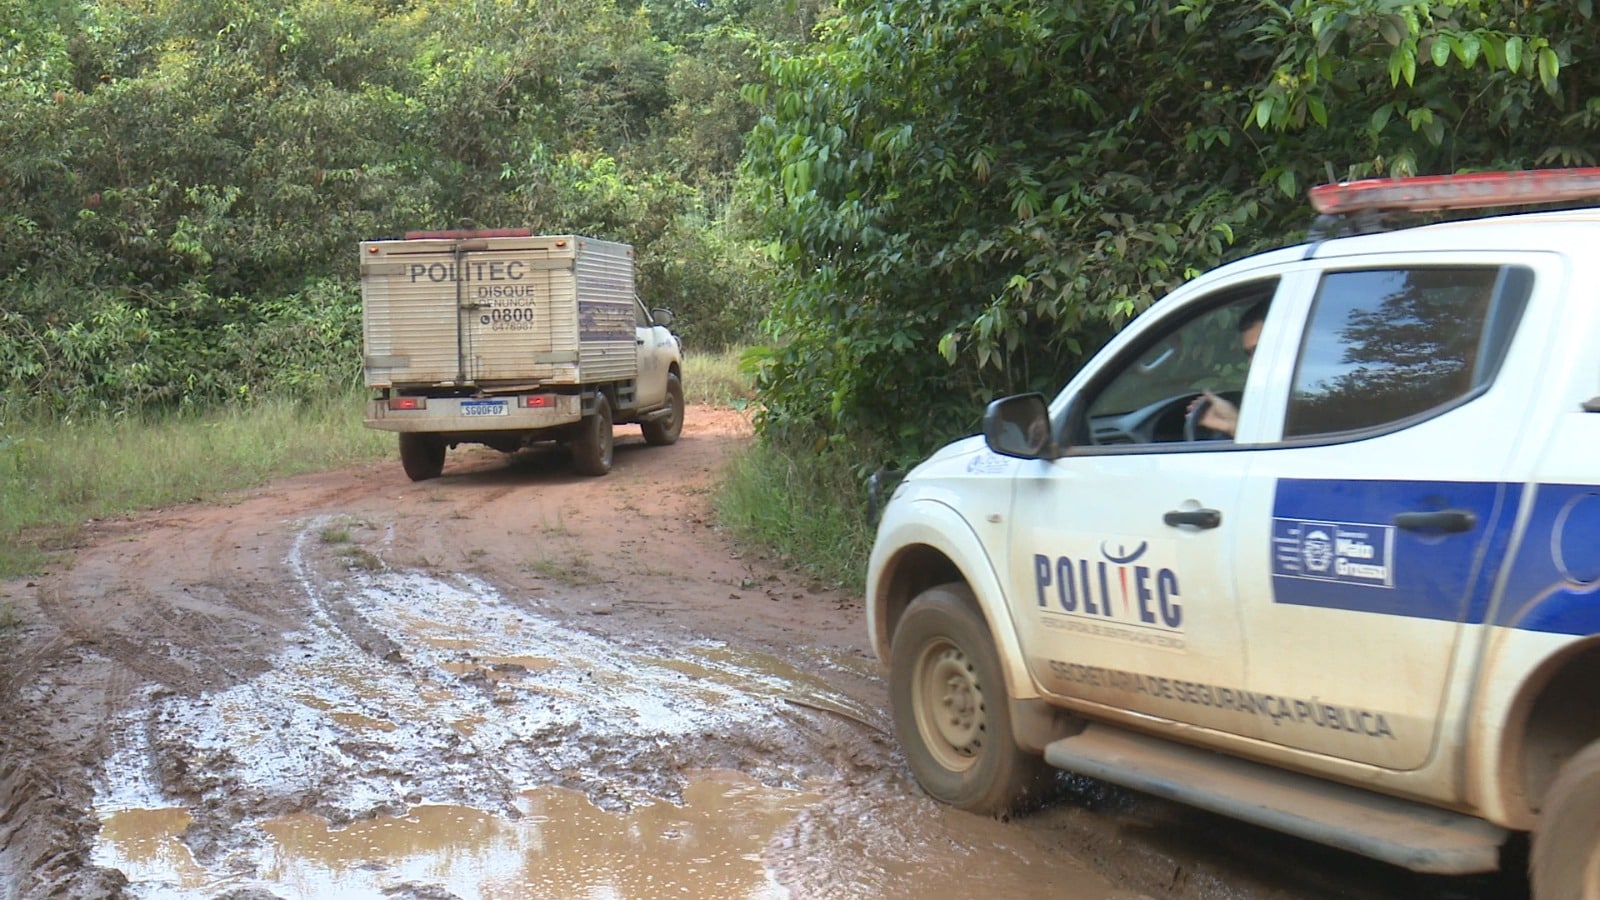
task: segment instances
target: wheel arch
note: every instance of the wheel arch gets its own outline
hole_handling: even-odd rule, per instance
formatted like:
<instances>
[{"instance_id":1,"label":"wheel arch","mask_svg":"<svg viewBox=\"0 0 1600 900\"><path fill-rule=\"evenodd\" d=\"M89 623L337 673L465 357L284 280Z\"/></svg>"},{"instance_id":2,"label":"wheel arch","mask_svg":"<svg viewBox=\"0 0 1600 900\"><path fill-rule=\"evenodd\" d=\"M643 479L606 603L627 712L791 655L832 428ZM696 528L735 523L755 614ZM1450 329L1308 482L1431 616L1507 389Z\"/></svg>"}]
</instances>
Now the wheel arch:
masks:
<instances>
[{"instance_id":1,"label":"wheel arch","mask_svg":"<svg viewBox=\"0 0 1600 900\"><path fill-rule=\"evenodd\" d=\"M894 630L913 599L928 588L951 582L971 583L969 579L957 564L940 549L932 545L919 543L902 546L886 562L879 581L875 605L879 611L872 639L880 659L887 660Z\"/></svg>"},{"instance_id":2,"label":"wheel arch","mask_svg":"<svg viewBox=\"0 0 1600 900\"><path fill-rule=\"evenodd\" d=\"M952 508L935 501L911 500L902 508L891 510L879 532L869 567L867 620L874 651L885 665L889 663L892 634L904 611L921 591L947 582L962 582L969 587L999 655L1009 697L1015 702L1037 699L1040 694L1024 663L1020 643L1005 605L1003 587L974 532Z\"/></svg>"},{"instance_id":3,"label":"wheel arch","mask_svg":"<svg viewBox=\"0 0 1600 900\"><path fill-rule=\"evenodd\" d=\"M597 398L604 396L615 418L618 410L618 385L612 382L605 382L592 385L582 393L581 414L586 416L593 414Z\"/></svg>"},{"instance_id":4,"label":"wheel arch","mask_svg":"<svg viewBox=\"0 0 1600 900\"><path fill-rule=\"evenodd\" d=\"M1494 798L1502 810L1509 826L1527 830L1535 826L1547 792L1565 762L1590 744L1600 741L1600 636L1592 636L1568 645L1537 663L1521 680L1521 686L1507 709L1499 735L1495 764L1487 767L1497 789ZM1492 670L1485 677L1497 677Z\"/></svg>"}]
</instances>

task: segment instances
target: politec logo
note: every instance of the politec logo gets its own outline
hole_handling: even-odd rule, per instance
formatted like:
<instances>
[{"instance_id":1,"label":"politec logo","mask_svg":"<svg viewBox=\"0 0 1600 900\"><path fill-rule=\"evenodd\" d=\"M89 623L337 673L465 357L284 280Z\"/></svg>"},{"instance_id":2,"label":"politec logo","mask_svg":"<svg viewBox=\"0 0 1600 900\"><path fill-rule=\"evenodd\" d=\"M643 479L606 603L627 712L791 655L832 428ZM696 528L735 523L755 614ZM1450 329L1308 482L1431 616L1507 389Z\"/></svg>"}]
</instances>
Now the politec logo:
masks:
<instances>
[{"instance_id":1,"label":"politec logo","mask_svg":"<svg viewBox=\"0 0 1600 900\"><path fill-rule=\"evenodd\" d=\"M1151 546L1145 540L1131 547L1107 541L1100 543L1098 557L1035 554L1034 570L1039 608L1068 615L1176 630L1182 627L1183 617L1179 579L1173 569L1150 564L1145 558Z\"/></svg>"}]
</instances>

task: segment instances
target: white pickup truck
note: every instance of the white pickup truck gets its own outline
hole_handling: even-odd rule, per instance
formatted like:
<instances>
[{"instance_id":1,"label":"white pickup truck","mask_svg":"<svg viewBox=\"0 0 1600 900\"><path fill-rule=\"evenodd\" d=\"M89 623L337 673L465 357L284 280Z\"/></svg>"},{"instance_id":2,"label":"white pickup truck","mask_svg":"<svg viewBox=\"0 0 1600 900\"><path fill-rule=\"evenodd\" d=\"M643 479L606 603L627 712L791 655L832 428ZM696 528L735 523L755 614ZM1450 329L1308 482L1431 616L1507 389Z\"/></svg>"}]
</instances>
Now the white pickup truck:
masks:
<instances>
[{"instance_id":1,"label":"white pickup truck","mask_svg":"<svg viewBox=\"0 0 1600 900\"><path fill-rule=\"evenodd\" d=\"M440 476L448 447L475 442L509 453L538 441L556 440L570 447L575 468L583 474L606 475L613 463L613 424L637 422L647 443L663 446L677 441L684 419L681 342L667 329L673 318L667 309L647 309L635 294L634 255L629 245L572 235L534 235L528 230L415 232L402 239L361 243L365 385L374 392L364 421L368 427L397 432L402 466L413 481Z\"/></svg>"},{"instance_id":2,"label":"white pickup truck","mask_svg":"<svg viewBox=\"0 0 1600 900\"><path fill-rule=\"evenodd\" d=\"M1054 766L1174 799L1419 871L1460 874L1495 870L1511 833L1532 832L1530 883L1538 900L1600 899L1600 364L1600 208L1549 209L1391 228L1407 212L1600 199L1600 168L1353 182L1312 189L1322 220L1307 243L1241 259L1195 279L1152 306L1106 346L1051 401L1037 394L998 399L987 411L983 434L946 446L899 481L879 523L866 583L869 638L888 667L896 729L918 782L935 798L975 812L1004 813L1038 802Z\"/></svg>"}]
</instances>

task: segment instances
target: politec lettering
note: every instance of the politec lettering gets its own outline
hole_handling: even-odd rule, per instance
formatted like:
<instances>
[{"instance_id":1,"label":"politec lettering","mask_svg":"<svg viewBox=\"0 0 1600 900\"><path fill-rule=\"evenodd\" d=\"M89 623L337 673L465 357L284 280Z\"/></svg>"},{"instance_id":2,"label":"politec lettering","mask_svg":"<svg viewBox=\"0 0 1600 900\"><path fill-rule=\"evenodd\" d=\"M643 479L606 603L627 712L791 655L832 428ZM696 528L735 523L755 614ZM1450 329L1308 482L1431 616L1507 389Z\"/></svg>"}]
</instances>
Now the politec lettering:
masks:
<instances>
[{"instance_id":1,"label":"politec lettering","mask_svg":"<svg viewBox=\"0 0 1600 900\"><path fill-rule=\"evenodd\" d=\"M427 264L415 263L409 267L409 277L412 283L423 279L437 283L454 281L475 282L521 281L529 271L527 262L519 260L496 260L486 261L478 260L458 267L454 264L438 263Z\"/></svg>"},{"instance_id":2,"label":"politec lettering","mask_svg":"<svg viewBox=\"0 0 1600 900\"><path fill-rule=\"evenodd\" d=\"M1132 560L1144 554L1148 545L1141 545L1134 553L1100 560L1036 553L1032 559L1036 608L1045 611L1093 617L1103 620L1119 620L1131 626L1176 631L1182 629L1183 617L1178 576L1172 569L1130 564ZM1182 648L1183 640L1152 633L1118 629L1098 633L1085 627L1084 632L1166 647Z\"/></svg>"},{"instance_id":3,"label":"politec lettering","mask_svg":"<svg viewBox=\"0 0 1600 900\"><path fill-rule=\"evenodd\" d=\"M1182 625L1182 606L1174 601L1179 595L1177 575L1171 570L1163 568L1157 577L1157 594L1163 622L1168 628L1177 629Z\"/></svg>"},{"instance_id":4,"label":"politec lettering","mask_svg":"<svg viewBox=\"0 0 1600 900\"><path fill-rule=\"evenodd\" d=\"M1151 624L1155 624L1156 620L1155 614L1150 605L1154 597L1149 585L1149 569L1144 566L1136 566L1135 571L1135 585L1140 621Z\"/></svg>"}]
</instances>

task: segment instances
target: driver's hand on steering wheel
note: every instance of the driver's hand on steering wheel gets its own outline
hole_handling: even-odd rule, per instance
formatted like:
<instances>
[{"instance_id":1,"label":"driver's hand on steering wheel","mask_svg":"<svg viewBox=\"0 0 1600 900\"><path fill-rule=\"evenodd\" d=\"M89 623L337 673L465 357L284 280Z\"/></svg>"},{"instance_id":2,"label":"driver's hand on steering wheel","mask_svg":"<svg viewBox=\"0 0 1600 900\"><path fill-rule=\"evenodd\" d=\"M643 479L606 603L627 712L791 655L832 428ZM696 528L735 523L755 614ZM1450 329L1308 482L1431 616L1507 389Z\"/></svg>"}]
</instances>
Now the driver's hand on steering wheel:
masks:
<instances>
[{"instance_id":1,"label":"driver's hand on steering wheel","mask_svg":"<svg viewBox=\"0 0 1600 900\"><path fill-rule=\"evenodd\" d=\"M1205 403L1205 408L1197 423L1201 426L1231 437L1235 435L1239 412L1235 405L1208 390L1204 390L1190 404L1188 408L1191 413L1198 404Z\"/></svg>"}]
</instances>

